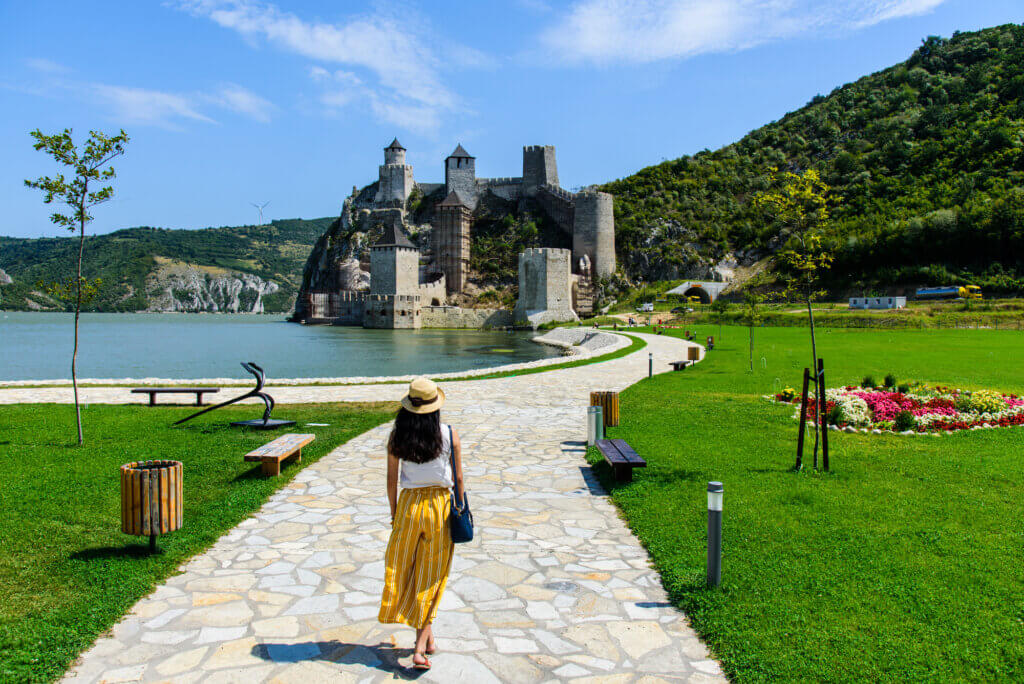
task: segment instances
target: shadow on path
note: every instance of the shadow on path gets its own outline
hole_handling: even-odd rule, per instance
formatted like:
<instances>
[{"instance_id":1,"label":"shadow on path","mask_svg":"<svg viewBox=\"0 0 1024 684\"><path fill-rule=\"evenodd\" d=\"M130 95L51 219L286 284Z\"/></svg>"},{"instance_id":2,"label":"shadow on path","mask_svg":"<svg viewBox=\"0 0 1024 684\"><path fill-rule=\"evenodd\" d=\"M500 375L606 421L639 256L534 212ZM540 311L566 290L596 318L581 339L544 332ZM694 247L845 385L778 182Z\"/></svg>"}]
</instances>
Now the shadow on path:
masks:
<instances>
[{"instance_id":1,"label":"shadow on path","mask_svg":"<svg viewBox=\"0 0 1024 684\"><path fill-rule=\"evenodd\" d=\"M254 646L251 652L254 656L280 664L316 661L350 665L362 665L368 668L374 668L392 674L396 678L407 680L416 680L426 672L401 665L398 659L411 657L413 652L412 648L399 648L388 642L382 642L375 645L348 643L333 640L331 641L312 641L292 643L265 643Z\"/></svg>"}]
</instances>

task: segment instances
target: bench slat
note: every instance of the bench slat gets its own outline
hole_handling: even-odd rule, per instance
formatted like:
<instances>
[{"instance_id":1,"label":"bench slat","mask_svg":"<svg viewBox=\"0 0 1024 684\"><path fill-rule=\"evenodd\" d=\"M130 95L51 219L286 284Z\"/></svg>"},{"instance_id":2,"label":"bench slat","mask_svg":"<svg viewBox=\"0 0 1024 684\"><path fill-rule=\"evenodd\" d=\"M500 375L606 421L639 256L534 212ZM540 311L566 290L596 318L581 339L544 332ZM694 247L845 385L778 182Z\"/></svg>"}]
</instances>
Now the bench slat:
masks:
<instances>
[{"instance_id":1,"label":"bench slat","mask_svg":"<svg viewBox=\"0 0 1024 684\"><path fill-rule=\"evenodd\" d=\"M136 388L131 390L131 393L148 394L175 393L183 393L190 394L198 392L205 393L212 393L219 392L220 388Z\"/></svg>"},{"instance_id":2,"label":"bench slat","mask_svg":"<svg viewBox=\"0 0 1024 684\"><path fill-rule=\"evenodd\" d=\"M272 441L257 448L245 455L244 460L249 461L282 460L315 440L315 434L290 433L281 436Z\"/></svg>"},{"instance_id":3,"label":"bench slat","mask_svg":"<svg viewBox=\"0 0 1024 684\"><path fill-rule=\"evenodd\" d=\"M617 445L611 440L607 439L597 440L596 445L601 452L605 459L614 464L616 463L625 464L629 462L627 458L621 454Z\"/></svg>"},{"instance_id":4,"label":"bench slat","mask_svg":"<svg viewBox=\"0 0 1024 684\"><path fill-rule=\"evenodd\" d=\"M646 461L635 452L635 450L622 439L616 439L611 441L617 448L619 452L623 457L625 459L636 467L646 467Z\"/></svg>"}]
</instances>

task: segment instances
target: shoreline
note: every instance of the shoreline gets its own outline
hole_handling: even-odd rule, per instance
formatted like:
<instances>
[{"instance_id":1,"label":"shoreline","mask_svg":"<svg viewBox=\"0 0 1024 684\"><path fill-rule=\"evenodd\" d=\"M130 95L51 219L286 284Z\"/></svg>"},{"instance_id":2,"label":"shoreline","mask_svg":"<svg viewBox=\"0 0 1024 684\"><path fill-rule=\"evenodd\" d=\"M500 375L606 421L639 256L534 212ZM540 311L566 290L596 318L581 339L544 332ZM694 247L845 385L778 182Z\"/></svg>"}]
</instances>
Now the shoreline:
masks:
<instances>
[{"instance_id":1,"label":"shoreline","mask_svg":"<svg viewBox=\"0 0 1024 684\"><path fill-rule=\"evenodd\" d=\"M478 376L534 369L603 356L617 351L630 345L632 340L626 335L608 331L596 331L590 328L564 328L551 331L545 335L534 337L531 341L564 349L563 355L526 362L498 365L481 368L426 375L436 380L471 379ZM109 378L105 379L83 378L78 381L78 387L127 387L215 385L221 387L248 387L254 383L250 378L196 378L176 379L151 377L147 378ZM264 386L353 385L382 384L408 382L421 374L407 374L396 376L363 376L283 378L268 380ZM589 334L590 339L581 340L585 345L598 335L611 337L615 340L598 346L579 346L567 343L550 336L558 330L583 331ZM44 380L16 380L0 381L0 388L71 387L71 379L48 379Z\"/></svg>"}]
</instances>

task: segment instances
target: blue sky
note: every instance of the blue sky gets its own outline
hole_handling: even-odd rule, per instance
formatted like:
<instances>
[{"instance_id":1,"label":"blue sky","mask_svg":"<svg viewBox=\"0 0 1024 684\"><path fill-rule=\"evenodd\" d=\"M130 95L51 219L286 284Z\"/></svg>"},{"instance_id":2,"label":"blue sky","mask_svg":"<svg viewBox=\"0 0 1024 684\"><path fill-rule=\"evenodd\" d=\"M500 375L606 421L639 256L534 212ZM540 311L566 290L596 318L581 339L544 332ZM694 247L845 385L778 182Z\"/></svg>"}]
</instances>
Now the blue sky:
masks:
<instances>
[{"instance_id":1,"label":"blue sky","mask_svg":"<svg viewBox=\"0 0 1024 684\"><path fill-rule=\"evenodd\" d=\"M54 172L54 165L31 147L30 130L126 130L132 138L125 157L117 161L116 199L95 210L94 233L139 225L186 228L253 223L258 215L250 203L269 201L266 218L335 216L351 187L375 181L384 146L396 135L405 146L418 181L442 181L443 160L459 141L476 157L479 176L520 175L522 145L556 144L561 184L569 188L623 177L651 163L726 144L839 85L907 58L924 37L1024 20L1021 0L582 0L560 3L549 0L360 3L299 1L201 0L72 2L0 1L0 146L0 202L5 208L0 234L30 237L59 235L38 192L22 187L22 180Z\"/></svg>"}]
</instances>

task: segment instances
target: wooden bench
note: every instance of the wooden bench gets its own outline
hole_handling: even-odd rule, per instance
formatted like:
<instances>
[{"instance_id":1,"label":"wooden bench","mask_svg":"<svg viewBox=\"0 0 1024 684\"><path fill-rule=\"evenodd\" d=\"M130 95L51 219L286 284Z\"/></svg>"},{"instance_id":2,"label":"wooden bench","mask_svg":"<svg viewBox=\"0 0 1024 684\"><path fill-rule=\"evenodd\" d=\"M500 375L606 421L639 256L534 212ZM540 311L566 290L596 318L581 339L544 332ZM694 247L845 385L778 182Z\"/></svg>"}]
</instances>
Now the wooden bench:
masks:
<instances>
[{"instance_id":1,"label":"wooden bench","mask_svg":"<svg viewBox=\"0 0 1024 684\"><path fill-rule=\"evenodd\" d=\"M282 462L295 456L295 461L301 461L301 448L315 440L315 434L307 434L291 433L283 435L245 455L244 460L252 462L261 462L263 474L267 476L276 476L280 474Z\"/></svg>"},{"instance_id":2,"label":"wooden bench","mask_svg":"<svg viewBox=\"0 0 1024 684\"><path fill-rule=\"evenodd\" d=\"M597 447L612 468L616 481L632 481L632 469L646 467L646 462L623 439L603 439L596 442Z\"/></svg>"},{"instance_id":3,"label":"wooden bench","mask_svg":"<svg viewBox=\"0 0 1024 684\"><path fill-rule=\"evenodd\" d=\"M202 399L203 394L220 392L219 388L196 388L174 387L168 387L166 388L136 388L131 390L131 393L138 394L149 394L149 406L156 406L156 395L161 394L196 394L195 406L203 406Z\"/></svg>"},{"instance_id":4,"label":"wooden bench","mask_svg":"<svg viewBox=\"0 0 1024 684\"><path fill-rule=\"evenodd\" d=\"M692 365L695 361L685 360L680 361L669 362L674 371L679 371L684 370L688 365Z\"/></svg>"}]
</instances>

